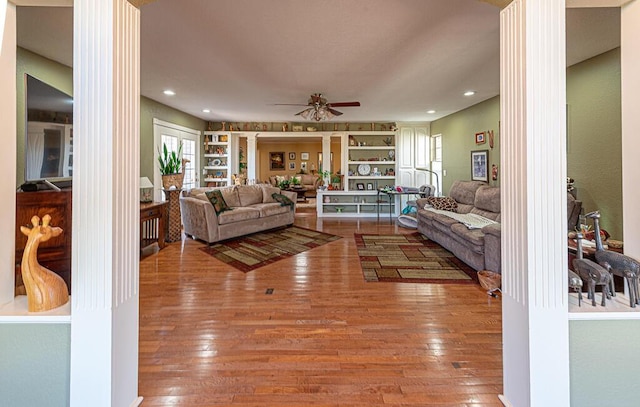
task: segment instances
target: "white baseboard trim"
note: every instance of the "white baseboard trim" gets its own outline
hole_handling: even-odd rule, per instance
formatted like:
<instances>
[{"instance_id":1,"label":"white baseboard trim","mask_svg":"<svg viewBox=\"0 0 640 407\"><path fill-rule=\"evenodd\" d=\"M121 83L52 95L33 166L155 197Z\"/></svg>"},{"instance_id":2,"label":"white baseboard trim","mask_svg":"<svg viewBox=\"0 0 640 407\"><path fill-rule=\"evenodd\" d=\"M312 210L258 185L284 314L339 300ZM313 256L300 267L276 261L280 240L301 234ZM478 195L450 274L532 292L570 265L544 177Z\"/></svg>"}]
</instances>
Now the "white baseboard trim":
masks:
<instances>
[{"instance_id":1,"label":"white baseboard trim","mask_svg":"<svg viewBox=\"0 0 640 407\"><path fill-rule=\"evenodd\" d=\"M504 395L500 394L501 395L498 395L499 400L502 402L505 407L513 407L512 405Z\"/></svg>"},{"instance_id":2,"label":"white baseboard trim","mask_svg":"<svg viewBox=\"0 0 640 407\"><path fill-rule=\"evenodd\" d=\"M137 407L141 405L143 400L143 397L138 396L130 405L130 407Z\"/></svg>"}]
</instances>

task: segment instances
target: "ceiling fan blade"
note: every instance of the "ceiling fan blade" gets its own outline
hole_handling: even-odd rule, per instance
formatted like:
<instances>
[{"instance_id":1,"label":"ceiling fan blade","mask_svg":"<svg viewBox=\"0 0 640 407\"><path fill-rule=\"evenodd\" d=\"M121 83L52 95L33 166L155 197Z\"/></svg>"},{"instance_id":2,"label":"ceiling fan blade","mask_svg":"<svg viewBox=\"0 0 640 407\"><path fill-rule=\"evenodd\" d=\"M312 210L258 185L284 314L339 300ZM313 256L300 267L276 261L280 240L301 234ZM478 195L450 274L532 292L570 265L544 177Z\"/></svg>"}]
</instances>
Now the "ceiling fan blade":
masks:
<instances>
[{"instance_id":1,"label":"ceiling fan blade","mask_svg":"<svg viewBox=\"0 0 640 407\"><path fill-rule=\"evenodd\" d=\"M331 108L332 107L327 107L327 110L333 114L335 116L339 116L343 114L343 113Z\"/></svg>"},{"instance_id":2,"label":"ceiling fan blade","mask_svg":"<svg viewBox=\"0 0 640 407\"><path fill-rule=\"evenodd\" d=\"M330 102L332 103L327 103L327 106L334 107L357 107L361 106L360 103L360 102Z\"/></svg>"},{"instance_id":3,"label":"ceiling fan blade","mask_svg":"<svg viewBox=\"0 0 640 407\"><path fill-rule=\"evenodd\" d=\"M292 106L308 106L308 104L297 104L281 103L275 103L271 105L275 105Z\"/></svg>"},{"instance_id":4,"label":"ceiling fan blade","mask_svg":"<svg viewBox=\"0 0 640 407\"><path fill-rule=\"evenodd\" d=\"M300 115L304 112L308 110L306 109L304 109L304 110L297 113L294 115Z\"/></svg>"}]
</instances>

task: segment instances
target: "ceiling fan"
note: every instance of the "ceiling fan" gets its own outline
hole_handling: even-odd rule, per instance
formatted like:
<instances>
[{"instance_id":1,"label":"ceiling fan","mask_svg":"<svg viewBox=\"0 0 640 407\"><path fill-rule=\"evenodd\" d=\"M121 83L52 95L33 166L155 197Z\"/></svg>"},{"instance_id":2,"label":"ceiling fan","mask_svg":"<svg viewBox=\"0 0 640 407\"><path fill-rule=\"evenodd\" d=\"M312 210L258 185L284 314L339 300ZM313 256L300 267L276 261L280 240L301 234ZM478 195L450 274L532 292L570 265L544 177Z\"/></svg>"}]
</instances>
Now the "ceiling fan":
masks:
<instances>
[{"instance_id":1,"label":"ceiling fan","mask_svg":"<svg viewBox=\"0 0 640 407\"><path fill-rule=\"evenodd\" d=\"M330 119L335 116L341 116L343 113L334 109L334 107L359 107L361 102L327 102L327 99L323 97L321 93L316 93L311 95L306 105L302 104L275 104L278 105L303 106L308 106L307 108L295 114L301 116L307 120L312 119L318 121Z\"/></svg>"}]
</instances>

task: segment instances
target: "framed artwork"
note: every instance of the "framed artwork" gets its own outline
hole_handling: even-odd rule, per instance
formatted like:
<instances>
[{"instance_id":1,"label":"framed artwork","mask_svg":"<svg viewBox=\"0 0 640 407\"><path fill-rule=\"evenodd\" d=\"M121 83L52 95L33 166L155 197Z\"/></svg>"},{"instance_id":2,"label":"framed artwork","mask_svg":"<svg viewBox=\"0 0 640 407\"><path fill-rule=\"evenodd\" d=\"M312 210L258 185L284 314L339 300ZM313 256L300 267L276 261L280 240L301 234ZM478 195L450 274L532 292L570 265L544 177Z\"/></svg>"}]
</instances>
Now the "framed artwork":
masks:
<instances>
[{"instance_id":1,"label":"framed artwork","mask_svg":"<svg viewBox=\"0 0 640 407\"><path fill-rule=\"evenodd\" d=\"M285 170L285 157L284 152L270 152L269 154L270 168L272 170Z\"/></svg>"},{"instance_id":2,"label":"framed artwork","mask_svg":"<svg viewBox=\"0 0 640 407\"><path fill-rule=\"evenodd\" d=\"M303 171L307 171L307 163L308 162L304 161L300 163L300 169Z\"/></svg>"},{"instance_id":3,"label":"framed artwork","mask_svg":"<svg viewBox=\"0 0 640 407\"><path fill-rule=\"evenodd\" d=\"M289 170L295 170L296 168L296 163L294 162L289 162Z\"/></svg>"},{"instance_id":4,"label":"framed artwork","mask_svg":"<svg viewBox=\"0 0 640 407\"><path fill-rule=\"evenodd\" d=\"M373 183L367 183L367 190L373 190Z\"/></svg>"},{"instance_id":5,"label":"framed artwork","mask_svg":"<svg viewBox=\"0 0 640 407\"><path fill-rule=\"evenodd\" d=\"M295 160L296 158L296 153L294 152L290 152L289 155L289 160Z\"/></svg>"},{"instance_id":6,"label":"framed artwork","mask_svg":"<svg viewBox=\"0 0 640 407\"><path fill-rule=\"evenodd\" d=\"M489 180L489 169L488 150L479 150L475 151L471 151L471 179L474 180L488 182Z\"/></svg>"},{"instance_id":7,"label":"framed artwork","mask_svg":"<svg viewBox=\"0 0 640 407\"><path fill-rule=\"evenodd\" d=\"M485 133L486 132L480 132L475 134L475 143L478 144L482 144L486 142Z\"/></svg>"},{"instance_id":8,"label":"framed artwork","mask_svg":"<svg viewBox=\"0 0 640 407\"><path fill-rule=\"evenodd\" d=\"M365 188L364 189L364 184L362 183L357 183L356 186L357 186L357 190L364 190Z\"/></svg>"},{"instance_id":9,"label":"framed artwork","mask_svg":"<svg viewBox=\"0 0 640 407\"><path fill-rule=\"evenodd\" d=\"M309 153L307 152L302 152L301 155L301 160L309 160Z\"/></svg>"}]
</instances>

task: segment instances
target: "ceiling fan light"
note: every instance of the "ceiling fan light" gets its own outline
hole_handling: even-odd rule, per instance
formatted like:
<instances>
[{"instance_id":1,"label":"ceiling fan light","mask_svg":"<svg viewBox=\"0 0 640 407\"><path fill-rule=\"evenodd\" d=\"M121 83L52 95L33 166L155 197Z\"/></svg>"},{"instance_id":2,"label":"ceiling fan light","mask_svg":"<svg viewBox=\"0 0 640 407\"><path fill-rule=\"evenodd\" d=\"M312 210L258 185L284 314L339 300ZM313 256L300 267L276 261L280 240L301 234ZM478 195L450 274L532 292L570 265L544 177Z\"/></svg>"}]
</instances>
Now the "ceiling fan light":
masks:
<instances>
[{"instance_id":1,"label":"ceiling fan light","mask_svg":"<svg viewBox=\"0 0 640 407\"><path fill-rule=\"evenodd\" d=\"M313 118L315 111L315 109L311 107L306 109L300 113L300 116L306 120L310 120Z\"/></svg>"}]
</instances>

